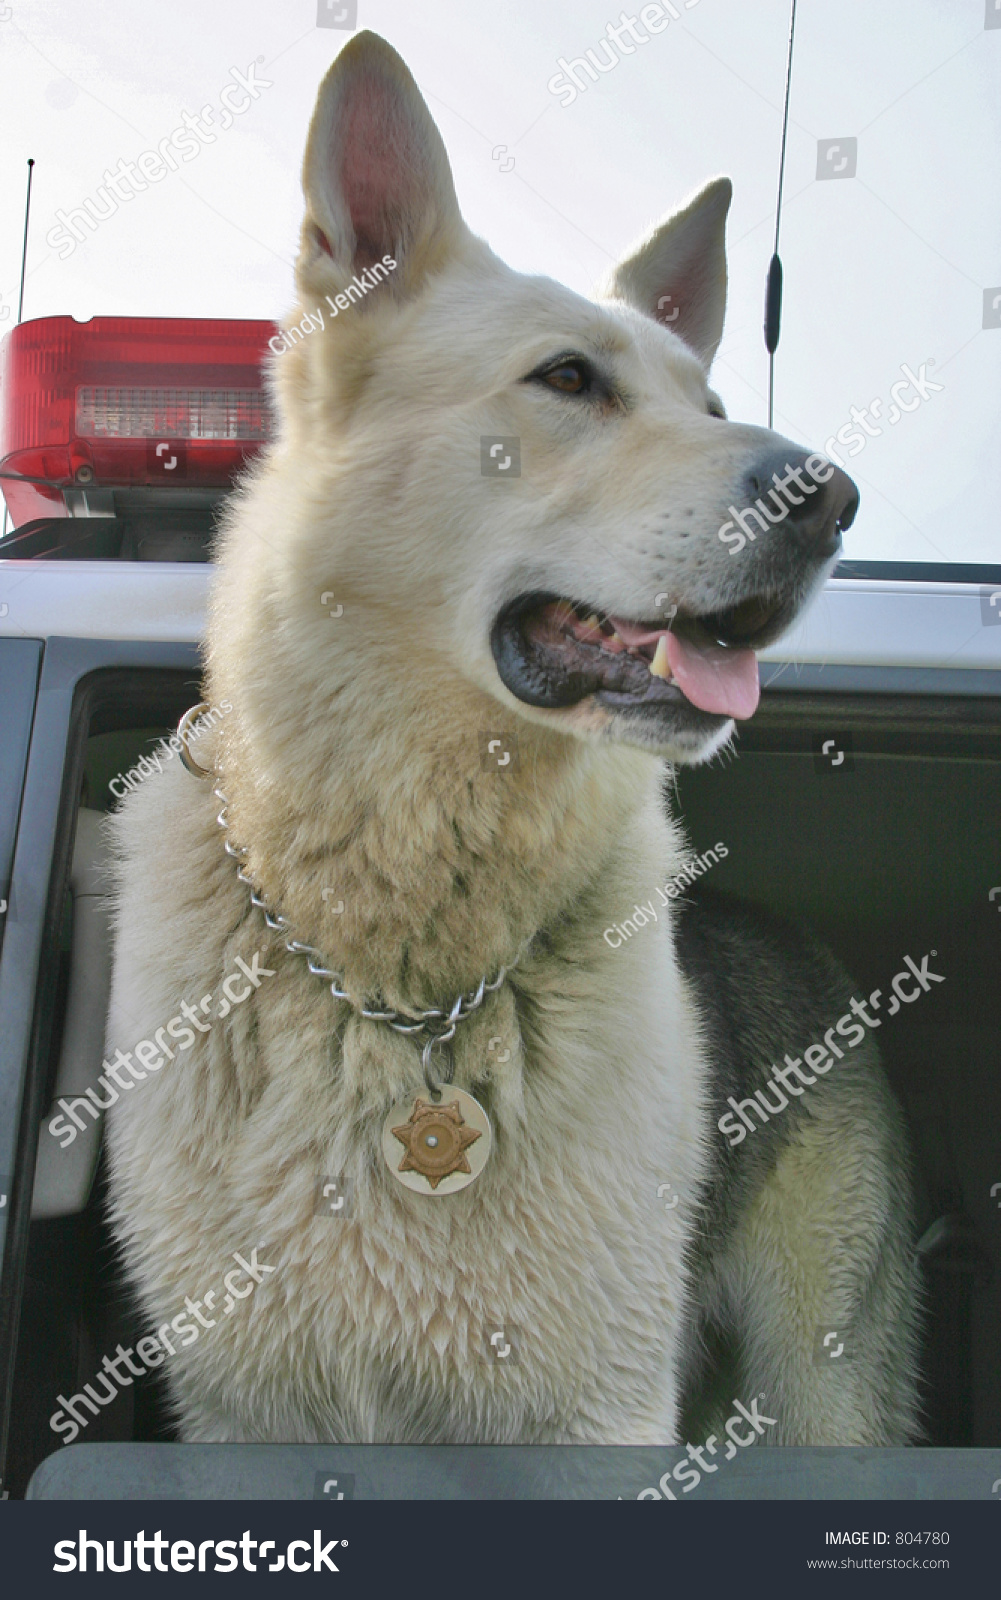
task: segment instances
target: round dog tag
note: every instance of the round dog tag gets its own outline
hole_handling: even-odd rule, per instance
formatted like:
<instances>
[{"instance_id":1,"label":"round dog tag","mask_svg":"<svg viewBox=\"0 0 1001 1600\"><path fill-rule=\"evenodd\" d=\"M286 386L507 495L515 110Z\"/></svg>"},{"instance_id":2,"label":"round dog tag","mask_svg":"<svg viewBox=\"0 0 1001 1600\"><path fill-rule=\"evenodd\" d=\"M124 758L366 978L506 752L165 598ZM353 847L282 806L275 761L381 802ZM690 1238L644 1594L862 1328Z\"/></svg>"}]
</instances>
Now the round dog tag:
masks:
<instances>
[{"instance_id":1,"label":"round dog tag","mask_svg":"<svg viewBox=\"0 0 1001 1600\"><path fill-rule=\"evenodd\" d=\"M444 1084L437 1104L428 1095L397 1103L385 1120L382 1143L385 1160L399 1182L416 1193L439 1196L457 1192L472 1183L485 1166L492 1144L492 1130L485 1110L472 1096L460 1089Z\"/></svg>"}]
</instances>

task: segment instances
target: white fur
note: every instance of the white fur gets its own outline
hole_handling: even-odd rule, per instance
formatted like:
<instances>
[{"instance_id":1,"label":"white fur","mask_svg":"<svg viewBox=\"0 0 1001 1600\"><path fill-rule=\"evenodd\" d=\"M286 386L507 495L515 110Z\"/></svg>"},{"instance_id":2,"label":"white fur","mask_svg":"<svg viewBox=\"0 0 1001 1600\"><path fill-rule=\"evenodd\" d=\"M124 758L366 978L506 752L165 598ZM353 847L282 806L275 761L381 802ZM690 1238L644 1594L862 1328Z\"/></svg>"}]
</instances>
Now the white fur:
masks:
<instances>
[{"instance_id":1,"label":"white fur","mask_svg":"<svg viewBox=\"0 0 1001 1600\"><path fill-rule=\"evenodd\" d=\"M728 186L718 184L659 232L596 305L547 280L513 274L460 221L442 144L404 66L382 41L361 34L342 51L321 91L304 169L307 209L293 323L386 246L399 267L363 300L279 358L272 369L281 434L236 500L219 555L208 644L207 698L234 706L213 740L234 839L249 848L249 874L358 996L410 1008L450 1001L539 935L508 981L456 1034L454 1081L488 1104L496 1144L482 1176L462 1193L438 1199L404 1191L384 1163L379 1140L389 1107L421 1089L418 1046L354 1012L268 933L224 850L211 789L174 763L127 798L114 823L121 877L110 1045L150 1034L257 950L275 975L185 1054L124 1094L108 1120L115 1225L146 1314L158 1326L221 1280L233 1252L256 1248L275 1271L238 1307L166 1364L185 1440L382 1440L667 1442L676 1438L679 1350L686 1317L685 1208L666 1212L658 1184L694 1199L705 1167L705 1068L694 1009L675 964L668 915L615 952L601 936L680 867L687 851L662 809L663 757L704 760L729 732L655 751L624 747L607 711L533 711L501 685L488 645L490 622L507 599L534 586L589 597L619 615L650 616L658 589L708 605L733 577L715 531L740 464L762 432L708 418L704 362L640 303L677 263L706 285L689 337L705 353L718 343L725 283L721 245ZM566 347L602 350L618 367L632 407L585 421L521 378L543 358ZM520 435L523 477L502 486L479 475L480 435ZM508 774L483 768L481 735L518 736L520 763ZM350 1208L337 1219L313 1215L321 1176L346 1179ZM518 1363L503 1367L487 1355L493 1326L518 1328Z\"/></svg>"}]
</instances>

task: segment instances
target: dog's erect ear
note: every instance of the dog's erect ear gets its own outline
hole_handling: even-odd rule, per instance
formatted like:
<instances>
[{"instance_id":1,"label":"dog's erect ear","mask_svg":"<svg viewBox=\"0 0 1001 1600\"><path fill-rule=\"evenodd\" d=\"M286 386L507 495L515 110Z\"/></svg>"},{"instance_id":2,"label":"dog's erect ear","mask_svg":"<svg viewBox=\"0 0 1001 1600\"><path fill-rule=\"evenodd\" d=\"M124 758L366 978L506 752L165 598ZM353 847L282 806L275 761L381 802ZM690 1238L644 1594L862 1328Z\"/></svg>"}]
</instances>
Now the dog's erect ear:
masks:
<instances>
[{"instance_id":1,"label":"dog's erect ear","mask_svg":"<svg viewBox=\"0 0 1001 1600\"><path fill-rule=\"evenodd\" d=\"M686 342L708 368L720 343L724 322L727 281L725 250L725 222L733 190L729 178L718 178L707 185L685 208L667 219L628 257L613 270L604 293L623 299L669 328Z\"/></svg>"},{"instance_id":2,"label":"dog's erect ear","mask_svg":"<svg viewBox=\"0 0 1001 1600\"><path fill-rule=\"evenodd\" d=\"M341 283L388 255L396 264L381 288L402 296L415 292L426 275L444 262L463 228L445 148L426 105L402 59L382 38L366 30L345 45L321 84L308 136L303 168L306 209L297 271L301 287L325 289L333 273Z\"/></svg>"}]
</instances>

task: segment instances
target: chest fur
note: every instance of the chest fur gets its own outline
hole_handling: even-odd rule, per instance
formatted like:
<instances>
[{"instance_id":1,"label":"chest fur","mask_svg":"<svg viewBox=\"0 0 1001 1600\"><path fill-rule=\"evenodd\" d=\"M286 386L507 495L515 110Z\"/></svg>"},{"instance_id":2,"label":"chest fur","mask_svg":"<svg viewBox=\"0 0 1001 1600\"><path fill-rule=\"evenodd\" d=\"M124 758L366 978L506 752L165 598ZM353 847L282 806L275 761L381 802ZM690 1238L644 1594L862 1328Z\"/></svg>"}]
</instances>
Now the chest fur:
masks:
<instances>
[{"instance_id":1,"label":"chest fur","mask_svg":"<svg viewBox=\"0 0 1001 1600\"><path fill-rule=\"evenodd\" d=\"M484 1171L468 1190L443 1197L404 1190L384 1160L381 1135L389 1106L421 1090L417 1047L378 1024L339 1019L325 988L289 956L267 956L268 984L113 1108L110 1131L114 1199L131 1265L152 1322L169 1321L253 1247L270 1269L257 1288L172 1360L170 1380L181 1401L218 1387L254 1437L255 1418L278 1411L287 1418L282 1437L481 1437L484 1417L494 1438L563 1437L569 1420L603 1417L670 1389L669 1375L684 1298L684 1211L667 1209L657 1188L695 1194L701 1170L701 1061L665 942L652 940L642 963L617 965L602 1004L576 1002L580 971L561 981L558 968L531 967L465 1023L455 1044L455 1082L476 1095L490 1117L494 1143Z\"/></svg>"}]
</instances>

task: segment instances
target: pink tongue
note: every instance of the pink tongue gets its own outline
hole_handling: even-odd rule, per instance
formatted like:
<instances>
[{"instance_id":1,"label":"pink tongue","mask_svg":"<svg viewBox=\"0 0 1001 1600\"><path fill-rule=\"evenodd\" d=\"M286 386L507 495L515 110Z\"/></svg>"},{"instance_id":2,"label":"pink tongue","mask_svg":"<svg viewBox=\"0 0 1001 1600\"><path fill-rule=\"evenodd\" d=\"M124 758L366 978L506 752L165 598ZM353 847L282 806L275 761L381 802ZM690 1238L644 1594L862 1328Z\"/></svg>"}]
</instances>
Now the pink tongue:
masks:
<instances>
[{"instance_id":1,"label":"pink tongue","mask_svg":"<svg viewBox=\"0 0 1001 1600\"><path fill-rule=\"evenodd\" d=\"M757 657L752 649L734 650L715 645L696 647L674 632L666 632L667 654L671 672L683 694L694 706L708 712L743 719L751 718L757 706L760 692Z\"/></svg>"}]
</instances>

